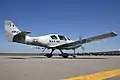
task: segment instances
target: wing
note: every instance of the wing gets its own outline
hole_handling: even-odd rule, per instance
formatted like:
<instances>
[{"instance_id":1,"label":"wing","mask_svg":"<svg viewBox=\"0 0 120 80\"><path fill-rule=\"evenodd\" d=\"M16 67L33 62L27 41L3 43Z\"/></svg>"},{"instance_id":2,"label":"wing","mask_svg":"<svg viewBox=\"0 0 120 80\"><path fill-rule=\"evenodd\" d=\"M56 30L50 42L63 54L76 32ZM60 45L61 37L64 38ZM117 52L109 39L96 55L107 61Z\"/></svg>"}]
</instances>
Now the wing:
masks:
<instances>
[{"instance_id":1,"label":"wing","mask_svg":"<svg viewBox=\"0 0 120 80\"><path fill-rule=\"evenodd\" d=\"M82 41L82 44L91 42L101 40L107 38L113 37L117 36L117 33L113 32L109 32L109 33L104 34L92 37L86 38L87 39L82 39L81 43Z\"/></svg>"},{"instance_id":2,"label":"wing","mask_svg":"<svg viewBox=\"0 0 120 80\"><path fill-rule=\"evenodd\" d=\"M55 48L66 49L71 49L76 48L81 46L82 44L91 42L101 40L107 38L113 37L117 36L117 33L113 32L109 32L111 33L107 33L105 34L99 35L92 37L87 38L80 40L68 43L62 44L63 45L54 46Z\"/></svg>"}]
</instances>

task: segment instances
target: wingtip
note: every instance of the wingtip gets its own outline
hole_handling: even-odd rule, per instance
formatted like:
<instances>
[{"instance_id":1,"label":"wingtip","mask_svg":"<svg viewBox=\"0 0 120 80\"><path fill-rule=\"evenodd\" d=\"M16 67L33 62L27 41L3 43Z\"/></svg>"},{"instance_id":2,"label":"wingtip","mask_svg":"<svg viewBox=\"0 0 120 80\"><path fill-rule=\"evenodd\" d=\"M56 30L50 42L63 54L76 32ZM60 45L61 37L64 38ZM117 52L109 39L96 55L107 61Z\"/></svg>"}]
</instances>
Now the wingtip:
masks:
<instances>
[{"instance_id":1,"label":"wingtip","mask_svg":"<svg viewBox=\"0 0 120 80\"><path fill-rule=\"evenodd\" d=\"M116 36L117 36L117 32L112 31L112 33Z\"/></svg>"}]
</instances>

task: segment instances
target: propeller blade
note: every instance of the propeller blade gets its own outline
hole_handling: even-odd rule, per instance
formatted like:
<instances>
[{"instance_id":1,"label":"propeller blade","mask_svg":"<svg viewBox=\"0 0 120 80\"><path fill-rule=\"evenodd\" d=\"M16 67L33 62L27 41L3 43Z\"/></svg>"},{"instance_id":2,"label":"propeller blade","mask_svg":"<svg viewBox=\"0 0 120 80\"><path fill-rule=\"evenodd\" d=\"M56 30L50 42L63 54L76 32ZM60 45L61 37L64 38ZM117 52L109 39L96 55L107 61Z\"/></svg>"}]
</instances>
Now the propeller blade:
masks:
<instances>
[{"instance_id":1,"label":"propeller blade","mask_svg":"<svg viewBox=\"0 0 120 80\"><path fill-rule=\"evenodd\" d=\"M84 52L85 50L85 46L84 48L81 44L81 48Z\"/></svg>"},{"instance_id":2,"label":"propeller blade","mask_svg":"<svg viewBox=\"0 0 120 80\"><path fill-rule=\"evenodd\" d=\"M83 40L82 39L82 37L79 37L79 41Z\"/></svg>"},{"instance_id":3,"label":"propeller blade","mask_svg":"<svg viewBox=\"0 0 120 80\"><path fill-rule=\"evenodd\" d=\"M79 40L82 44L82 37L79 37Z\"/></svg>"}]
</instances>

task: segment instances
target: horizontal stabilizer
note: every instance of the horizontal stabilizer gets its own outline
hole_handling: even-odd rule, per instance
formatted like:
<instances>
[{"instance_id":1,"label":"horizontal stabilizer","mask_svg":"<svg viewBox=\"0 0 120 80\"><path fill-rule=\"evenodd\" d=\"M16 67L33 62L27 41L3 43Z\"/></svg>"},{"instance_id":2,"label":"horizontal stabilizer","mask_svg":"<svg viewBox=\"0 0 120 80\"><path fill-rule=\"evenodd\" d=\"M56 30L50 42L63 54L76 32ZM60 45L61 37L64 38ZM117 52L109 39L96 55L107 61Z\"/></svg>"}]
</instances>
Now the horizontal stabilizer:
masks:
<instances>
[{"instance_id":1,"label":"horizontal stabilizer","mask_svg":"<svg viewBox=\"0 0 120 80\"><path fill-rule=\"evenodd\" d=\"M20 35L25 36L31 33L30 31L22 31L22 32L17 35Z\"/></svg>"}]
</instances>

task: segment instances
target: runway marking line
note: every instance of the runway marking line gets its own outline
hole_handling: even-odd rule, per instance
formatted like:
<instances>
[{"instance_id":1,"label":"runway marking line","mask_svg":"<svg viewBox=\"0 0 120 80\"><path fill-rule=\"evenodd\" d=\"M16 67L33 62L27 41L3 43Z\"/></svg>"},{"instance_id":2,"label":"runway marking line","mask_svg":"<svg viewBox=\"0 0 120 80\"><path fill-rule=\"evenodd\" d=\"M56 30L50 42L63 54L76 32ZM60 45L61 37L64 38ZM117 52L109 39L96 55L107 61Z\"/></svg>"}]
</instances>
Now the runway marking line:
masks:
<instances>
[{"instance_id":1,"label":"runway marking line","mask_svg":"<svg viewBox=\"0 0 120 80\"><path fill-rule=\"evenodd\" d=\"M120 69L115 69L117 70L105 71L104 71L96 73L93 74L80 76L66 79L63 80L102 80L114 77L119 76L120 76Z\"/></svg>"}]
</instances>

